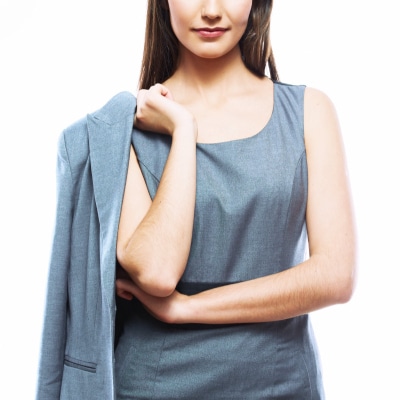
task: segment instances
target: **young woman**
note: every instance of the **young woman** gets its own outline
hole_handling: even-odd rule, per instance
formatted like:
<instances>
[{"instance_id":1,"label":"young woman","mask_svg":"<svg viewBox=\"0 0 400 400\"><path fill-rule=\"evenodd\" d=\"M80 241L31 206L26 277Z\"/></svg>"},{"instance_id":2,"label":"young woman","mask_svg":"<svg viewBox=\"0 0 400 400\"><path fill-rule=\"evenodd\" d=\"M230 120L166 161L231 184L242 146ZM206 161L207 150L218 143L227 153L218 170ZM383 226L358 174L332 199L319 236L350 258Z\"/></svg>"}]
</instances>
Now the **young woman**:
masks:
<instances>
[{"instance_id":1,"label":"young woman","mask_svg":"<svg viewBox=\"0 0 400 400\"><path fill-rule=\"evenodd\" d=\"M149 0L144 57L137 100L129 92L117 95L101 109L67 128L60 137L58 152L58 202L43 332L37 400L104 399L216 400L271 399L315 400L324 398L319 361L308 313L350 299L354 287L356 241L341 133L334 108L327 96L315 89L279 83L269 40L271 0ZM268 63L269 77L264 74Z\"/></svg>"},{"instance_id":2,"label":"young woman","mask_svg":"<svg viewBox=\"0 0 400 400\"><path fill-rule=\"evenodd\" d=\"M128 275L117 280L117 294L130 302L123 306L123 328L116 350L116 374L117 398L124 399L323 399L319 364L308 313L326 306L349 301L353 291L355 267L355 236L345 161L337 118L331 101L318 90L279 83L269 40L271 0L154 0L149 1L145 47L135 123L129 166L118 235L117 254L119 263ZM263 74L268 61L270 78Z\"/></svg>"}]
</instances>

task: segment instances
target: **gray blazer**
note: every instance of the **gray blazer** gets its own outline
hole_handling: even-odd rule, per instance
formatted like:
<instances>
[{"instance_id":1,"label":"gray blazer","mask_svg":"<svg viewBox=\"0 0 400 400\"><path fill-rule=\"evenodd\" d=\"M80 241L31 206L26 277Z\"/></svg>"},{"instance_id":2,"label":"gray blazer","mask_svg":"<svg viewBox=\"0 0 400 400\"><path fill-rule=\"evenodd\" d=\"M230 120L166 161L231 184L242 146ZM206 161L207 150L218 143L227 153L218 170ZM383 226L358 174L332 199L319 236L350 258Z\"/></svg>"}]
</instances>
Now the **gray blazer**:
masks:
<instances>
[{"instance_id":1,"label":"gray blazer","mask_svg":"<svg viewBox=\"0 0 400 400\"><path fill-rule=\"evenodd\" d=\"M59 139L57 169L57 204L54 237L50 265L37 390L37 400L75 399L94 400L114 399L113 358L116 307L115 296L116 239L129 157L134 111L136 100L133 95L123 92L113 98L100 110L75 123L63 132Z\"/></svg>"}]
</instances>

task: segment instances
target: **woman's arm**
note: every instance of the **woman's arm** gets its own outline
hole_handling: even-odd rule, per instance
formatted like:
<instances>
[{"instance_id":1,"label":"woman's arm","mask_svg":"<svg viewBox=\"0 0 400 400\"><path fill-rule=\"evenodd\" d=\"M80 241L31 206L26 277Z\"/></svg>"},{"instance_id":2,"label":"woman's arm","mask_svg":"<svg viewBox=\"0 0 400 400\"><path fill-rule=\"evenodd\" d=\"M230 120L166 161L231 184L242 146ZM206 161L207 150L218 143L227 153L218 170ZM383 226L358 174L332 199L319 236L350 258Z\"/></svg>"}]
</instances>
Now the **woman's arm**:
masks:
<instances>
[{"instance_id":1,"label":"woman's arm","mask_svg":"<svg viewBox=\"0 0 400 400\"><path fill-rule=\"evenodd\" d=\"M307 224L309 237L310 259L292 268L276 274L248 281L208 290L193 296L185 296L175 292L169 297L161 300L147 295L125 280L117 283L118 292L127 297L133 293L157 318L172 323L206 323L211 324L261 322L281 320L307 313L333 304L347 302L352 295L355 279L356 257L356 239L350 192L348 182L345 158L339 126L334 108L329 99L319 91L307 88L305 98L305 136L309 177L309 187L307 211Z\"/></svg>"},{"instance_id":2,"label":"woman's arm","mask_svg":"<svg viewBox=\"0 0 400 400\"><path fill-rule=\"evenodd\" d=\"M156 195L152 202L150 197L134 151L131 149L127 178L121 213L117 245L117 257L119 262L136 284L147 293L156 296L167 296L173 292L185 268L190 248L193 224L196 181L196 150L197 128L193 117L182 107L175 102L166 88L160 84L147 91L140 91L138 97L138 105L135 125L142 129L162 132L172 136L172 142L170 151Z\"/></svg>"}]
</instances>

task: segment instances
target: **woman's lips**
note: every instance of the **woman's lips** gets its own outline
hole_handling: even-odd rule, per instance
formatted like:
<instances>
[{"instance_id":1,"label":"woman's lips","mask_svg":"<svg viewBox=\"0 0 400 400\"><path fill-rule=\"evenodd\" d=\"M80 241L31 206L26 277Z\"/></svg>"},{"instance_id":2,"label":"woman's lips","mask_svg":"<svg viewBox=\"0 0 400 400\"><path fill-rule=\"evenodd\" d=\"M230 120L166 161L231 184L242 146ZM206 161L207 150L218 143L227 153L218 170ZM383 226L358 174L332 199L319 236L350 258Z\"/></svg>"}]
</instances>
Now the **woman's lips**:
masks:
<instances>
[{"instance_id":1,"label":"woman's lips","mask_svg":"<svg viewBox=\"0 0 400 400\"><path fill-rule=\"evenodd\" d=\"M195 29L195 32L200 36L204 38L217 38L223 35L227 30L228 29L222 28L198 28L200 29Z\"/></svg>"}]
</instances>

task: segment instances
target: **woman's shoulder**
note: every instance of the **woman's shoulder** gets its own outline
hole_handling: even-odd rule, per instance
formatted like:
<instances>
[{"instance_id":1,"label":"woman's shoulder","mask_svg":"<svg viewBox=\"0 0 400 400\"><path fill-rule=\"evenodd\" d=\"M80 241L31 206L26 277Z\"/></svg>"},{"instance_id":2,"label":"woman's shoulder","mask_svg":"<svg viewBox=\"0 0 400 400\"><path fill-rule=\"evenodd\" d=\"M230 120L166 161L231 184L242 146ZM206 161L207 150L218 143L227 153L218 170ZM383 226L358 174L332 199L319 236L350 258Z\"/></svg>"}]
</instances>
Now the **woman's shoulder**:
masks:
<instances>
[{"instance_id":1,"label":"woman's shoulder","mask_svg":"<svg viewBox=\"0 0 400 400\"><path fill-rule=\"evenodd\" d=\"M333 104L330 98L327 93L320 89L312 87L307 86L306 88L305 86L305 103L306 101L309 105L316 104L323 104L326 106L333 106Z\"/></svg>"},{"instance_id":2,"label":"woman's shoulder","mask_svg":"<svg viewBox=\"0 0 400 400\"><path fill-rule=\"evenodd\" d=\"M275 82L275 86L286 101L289 96L297 100L298 103L304 105L304 116L305 120L309 117L315 120L317 116L323 117L326 114L335 114L335 108L333 103L329 96L325 92L320 89L302 84L292 84L281 82Z\"/></svg>"},{"instance_id":3,"label":"woman's shoulder","mask_svg":"<svg viewBox=\"0 0 400 400\"><path fill-rule=\"evenodd\" d=\"M336 110L334 105L330 97L323 91L319 89L311 87L307 87L305 90L304 98L305 116L305 120L311 120L315 122L322 122L321 120L327 119L328 120L336 119Z\"/></svg>"},{"instance_id":4,"label":"woman's shoulder","mask_svg":"<svg viewBox=\"0 0 400 400\"><path fill-rule=\"evenodd\" d=\"M331 99L324 91L315 88L307 87L304 98L304 116L305 136L308 147L310 150L312 145L324 146L328 143L341 141L341 132L340 125L336 109Z\"/></svg>"}]
</instances>

